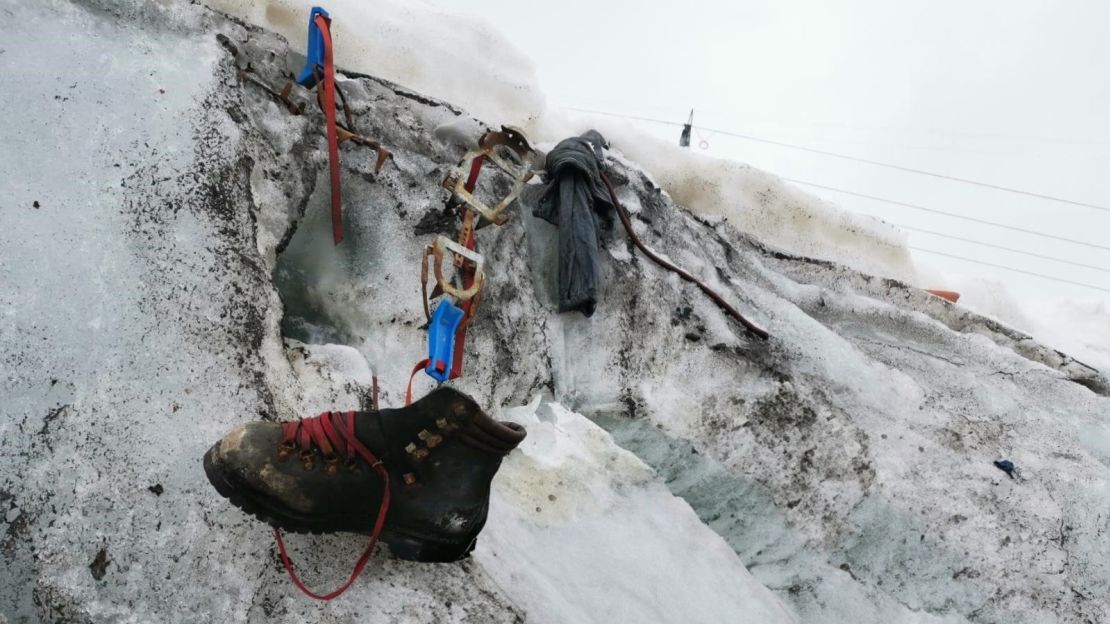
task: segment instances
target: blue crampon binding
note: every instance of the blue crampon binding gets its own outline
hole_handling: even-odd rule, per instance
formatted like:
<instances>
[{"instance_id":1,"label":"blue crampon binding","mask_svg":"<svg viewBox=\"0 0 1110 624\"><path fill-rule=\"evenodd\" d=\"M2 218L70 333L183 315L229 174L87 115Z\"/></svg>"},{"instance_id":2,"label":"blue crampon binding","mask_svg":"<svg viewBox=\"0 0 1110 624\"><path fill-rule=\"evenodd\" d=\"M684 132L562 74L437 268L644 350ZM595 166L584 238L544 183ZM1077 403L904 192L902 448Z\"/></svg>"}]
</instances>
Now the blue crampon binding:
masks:
<instances>
[{"instance_id":1,"label":"blue crampon binding","mask_svg":"<svg viewBox=\"0 0 1110 624\"><path fill-rule=\"evenodd\" d=\"M316 16L320 15L330 20L330 15L324 8L316 6L311 9L308 21L308 32L306 65L297 79L298 83L307 88L315 87L317 80L317 75L314 69L318 67L322 70L324 65L325 46L323 36L315 21Z\"/></svg>"},{"instance_id":2,"label":"blue crampon binding","mask_svg":"<svg viewBox=\"0 0 1110 624\"><path fill-rule=\"evenodd\" d=\"M455 347L455 340L459 325L464 316L464 311L448 299L444 297L437 306L432 316L428 329L429 362L424 371L439 383L443 383L448 380L452 369Z\"/></svg>"}]
</instances>

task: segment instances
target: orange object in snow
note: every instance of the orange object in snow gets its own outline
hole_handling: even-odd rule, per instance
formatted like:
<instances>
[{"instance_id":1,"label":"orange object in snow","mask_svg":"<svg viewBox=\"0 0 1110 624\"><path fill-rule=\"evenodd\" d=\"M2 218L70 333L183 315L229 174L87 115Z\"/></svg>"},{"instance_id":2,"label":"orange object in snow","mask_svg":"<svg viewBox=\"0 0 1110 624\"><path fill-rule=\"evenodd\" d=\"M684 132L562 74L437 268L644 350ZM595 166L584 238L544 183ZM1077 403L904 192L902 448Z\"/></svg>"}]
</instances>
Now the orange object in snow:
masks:
<instances>
[{"instance_id":1,"label":"orange object in snow","mask_svg":"<svg viewBox=\"0 0 1110 624\"><path fill-rule=\"evenodd\" d=\"M940 290L926 289L926 292L932 294L952 303L957 303L960 297L959 292Z\"/></svg>"}]
</instances>

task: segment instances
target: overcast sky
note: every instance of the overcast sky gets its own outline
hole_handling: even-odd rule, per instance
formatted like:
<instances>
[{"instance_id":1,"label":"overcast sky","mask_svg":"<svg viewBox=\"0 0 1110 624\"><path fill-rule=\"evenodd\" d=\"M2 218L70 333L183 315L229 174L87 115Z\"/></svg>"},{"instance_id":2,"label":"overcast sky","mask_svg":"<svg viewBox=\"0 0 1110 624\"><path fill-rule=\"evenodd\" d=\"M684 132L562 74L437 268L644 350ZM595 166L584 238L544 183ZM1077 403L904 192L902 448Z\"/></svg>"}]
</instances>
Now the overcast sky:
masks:
<instances>
[{"instance_id":1,"label":"overcast sky","mask_svg":"<svg viewBox=\"0 0 1110 624\"><path fill-rule=\"evenodd\" d=\"M682 122L693 107L696 124L1110 207L1110 177L1103 173L1110 159L1110 39L1104 35L1110 19L1110 4L1097 2L779 1L765 2L691 0L670 4L618 0L527 3L516 0L471 0L465 4L436 0L444 9L473 13L490 22L532 59L550 103ZM693 150L705 139L709 155L740 160L784 176L1110 246L1110 212L1068 205L736 139L704 130L694 136ZM891 222L958 235L1110 269L1110 252L983 226L828 191L807 189L852 211L876 214ZM1110 274L912 232L909 244L1110 288ZM934 256L916 257L948 273L997 277L1019 296L1044 295L1110 299L1108 294ZM637 121L648 132L677 139L677 128Z\"/></svg>"}]
</instances>

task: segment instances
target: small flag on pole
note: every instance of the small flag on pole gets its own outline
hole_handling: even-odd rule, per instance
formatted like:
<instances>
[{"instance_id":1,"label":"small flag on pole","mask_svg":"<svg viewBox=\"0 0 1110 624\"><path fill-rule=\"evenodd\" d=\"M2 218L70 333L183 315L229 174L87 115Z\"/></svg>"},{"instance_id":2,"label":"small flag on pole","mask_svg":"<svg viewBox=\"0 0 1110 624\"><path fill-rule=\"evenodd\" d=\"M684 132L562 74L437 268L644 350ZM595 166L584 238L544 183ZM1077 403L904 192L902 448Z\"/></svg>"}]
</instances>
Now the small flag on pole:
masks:
<instances>
[{"instance_id":1,"label":"small flag on pole","mask_svg":"<svg viewBox=\"0 0 1110 624\"><path fill-rule=\"evenodd\" d=\"M680 147L689 147L690 143L692 128L692 124L694 111L691 109L687 122L684 124L679 143Z\"/></svg>"}]
</instances>

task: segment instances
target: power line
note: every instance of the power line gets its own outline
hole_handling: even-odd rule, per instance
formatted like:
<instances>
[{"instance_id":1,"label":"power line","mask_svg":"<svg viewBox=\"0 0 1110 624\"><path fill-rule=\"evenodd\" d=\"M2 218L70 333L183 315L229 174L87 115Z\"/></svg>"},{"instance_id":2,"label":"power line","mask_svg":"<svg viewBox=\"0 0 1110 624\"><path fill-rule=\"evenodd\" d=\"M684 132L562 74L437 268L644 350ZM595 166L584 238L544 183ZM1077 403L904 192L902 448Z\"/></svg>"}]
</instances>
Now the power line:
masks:
<instances>
[{"instance_id":1,"label":"power line","mask_svg":"<svg viewBox=\"0 0 1110 624\"><path fill-rule=\"evenodd\" d=\"M623 114L614 113L574 107L563 106L562 109L579 112L603 115L606 116L630 119L655 123L673 126L683 126L684 124L667 120ZM707 128L705 130L711 130Z\"/></svg>"},{"instance_id":2,"label":"power line","mask_svg":"<svg viewBox=\"0 0 1110 624\"><path fill-rule=\"evenodd\" d=\"M748 135L720 129L700 127L706 131L762 143L909 172L1048 200L1110 212L1110 208L978 181L906 167ZM837 192L992 226L1088 247L1110 251L1109 247L976 218L828 186L787 178L781 178L789 182ZM1053 281L1110 293L1110 289L1091 284L1039 273L914 246L907 246L913 250ZM1109 273L1108 269L1017 249L914 227L894 224L898 227L1044 259ZM684 124L666 120L571 107L563 107L568 110L623 118L680 127Z\"/></svg>"},{"instance_id":3,"label":"power line","mask_svg":"<svg viewBox=\"0 0 1110 624\"><path fill-rule=\"evenodd\" d=\"M953 235L921 228L901 224L893 223L898 228L924 233L940 237L998 249L1033 257L1067 264L1106 273L1110 273L1110 269L1092 265L1076 262L1061 258L1045 255L1005 246L961 237Z\"/></svg>"},{"instance_id":4,"label":"power line","mask_svg":"<svg viewBox=\"0 0 1110 624\"><path fill-rule=\"evenodd\" d=\"M1110 247L1036 231L991 221L903 202L834 187L784 177L783 180L797 184L813 187L891 204L931 213L943 215L958 219L993 226L1045 238L1056 240L1106 251L1110 251Z\"/></svg>"},{"instance_id":5,"label":"power line","mask_svg":"<svg viewBox=\"0 0 1110 624\"><path fill-rule=\"evenodd\" d=\"M949 180L996 190L1108 212L1110 208L1098 205L979 181L863 158L754 136L716 128L698 127L703 130L750 141L773 145L846 160L917 174L936 178ZM665 120L570 107L564 107L568 110L678 126L682 124Z\"/></svg>"},{"instance_id":6,"label":"power line","mask_svg":"<svg viewBox=\"0 0 1110 624\"><path fill-rule=\"evenodd\" d=\"M1047 275L1015 268L1003 265L986 262L952 254L911 246L908 248L918 251L959 260L971 263L983 265L1037 277L1048 280L1080 286L1104 292L1110 293L1110 289L1090 284Z\"/></svg>"},{"instance_id":7,"label":"power line","mask_svg":"<svg viewBox=\"0 0 1110 624\"><path fill-rule=\"evenodd\" d=\"M1086 246L1109 250L1110 248L1057 236L1046 234L993 222L923 207L846 190L787 178L782 178L790 182L810 186L884 202L980 223ZM1084 287L1106 292L1110 290L1096 285L1051 276L938 251L908 245L910 249L1019 273L1041 278ZM893 224L900 227L972 243L1070 264L1105 272L1110 272L1103 268L1002 246L908 226Z\"/></svg>"},{"instance_id":8,"label":"power line","mask_svg":"<svg viewBox=\"0 0 1110 624\"><path fill-rule=\"evenodd\" d=\"M1110 141L1085 139L1070 137L990 133L944 128L916 127L880 124L851 123L823 120L800 120L796 118L787 119L762 116L750 117L758 122L779 126L793 128L833 127L860 130L871 133L880 132L893 132L911 135L950 136L962 136L980 140L984 139L1010 141L1053 143L1059 143L1103 148L1110 147ZM699 107L698 111L707 112L719 116L725 114L720 110L707 109ZM581 110L571 107L561 106L566 109ZM552 94L558 96L568 97L567 94Z\"/></svg>"}]
</instances>

